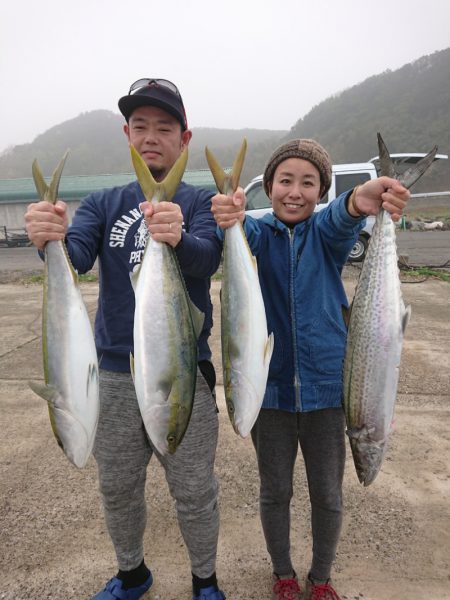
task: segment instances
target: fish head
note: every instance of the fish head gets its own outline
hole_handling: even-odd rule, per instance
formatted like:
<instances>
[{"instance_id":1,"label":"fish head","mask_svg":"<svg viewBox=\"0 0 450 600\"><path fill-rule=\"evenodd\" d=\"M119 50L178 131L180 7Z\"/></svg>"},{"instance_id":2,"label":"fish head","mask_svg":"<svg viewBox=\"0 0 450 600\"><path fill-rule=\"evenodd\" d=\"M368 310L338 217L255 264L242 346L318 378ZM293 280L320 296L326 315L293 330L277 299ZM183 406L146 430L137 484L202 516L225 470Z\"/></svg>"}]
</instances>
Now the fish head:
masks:
<instances>
[{"instance_id":1,"label":"fish head","mask_svg":"<svg viewBox=\"0 0 450 600\"><path fill-rule=\"evenodd\" d=\"M371 440L360 438L350 438L350 443L355 467L359 481L366 487L374 481L381 467L386 449L386 442L375 442Z\"/></svg>"},{"instance_id":2,"label":"fish head","mask_svg":"<svg viewBox=\"0 0 450 600\"><path fill-rule=\"evenodd\" d=\"M229 417L235 432L243 438L248 436L255 422L260 410L264 392L264 390L258 390L249 379L245 378L241 372L239 375L240 380L233 383L233 375L237 374L232 372L231 384L225 391L226 404Z\"/></svg>"}]
</instances>

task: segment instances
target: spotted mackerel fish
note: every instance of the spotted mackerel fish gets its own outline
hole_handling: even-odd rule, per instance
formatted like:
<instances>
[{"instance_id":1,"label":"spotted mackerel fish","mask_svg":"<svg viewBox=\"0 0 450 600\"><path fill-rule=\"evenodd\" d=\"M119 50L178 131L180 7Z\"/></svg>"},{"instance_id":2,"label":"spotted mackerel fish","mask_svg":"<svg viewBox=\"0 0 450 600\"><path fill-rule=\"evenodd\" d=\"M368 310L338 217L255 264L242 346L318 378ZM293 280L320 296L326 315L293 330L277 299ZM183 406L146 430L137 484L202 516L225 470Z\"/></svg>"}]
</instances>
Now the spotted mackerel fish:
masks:
<instances>
[{"instance_id":1,"label":"spotted mackerel fish","mask_svg":"<svg viewBox=\"0 0 450 600\"><path fill-rule=\"evenodd\" d=\"M241 223L239 222L224 231L223 266L221 297L221 328L222 360L225 398L229 417L236 433L245 438L250 432L260 411L266 386L269 366L273 350L273 333L268 337L265 309L259 282L256 259L251 253ZM246 149L246 141L244 140L232 167L231 174L226 174L210 151L206 147L206 157L218 189L221 193L231 196L237 188L244 161Z\"/></svg>"},{"instance_id":2,"label":"spotted mackerel fish","mask_svg":"<svg viewBox=\"0 0 450 600\"><path fill-rule=\"evenodd\" d=\"M45 260L43 293L42 330L42 343L45 385L34 382L29 383L33 391L47 401L51 425L57 441L71 463L80 468L85 466L93 448L99 413L99 395L97 355L90 320L78 284L78 276L71 264L64 241L48 241L44 249ZM67 153L54 171L49 187L45 181L36 161L33 162L32 171L35 185L41 199L52 203L56 203L59 184Z\"/></svg>"},{"instance_id":3,"label":"spotted mackerel fish","mask_svg":"<svg viewBox=\"0 0 450 600\"><path fill-rule=\"evenodd\" d=\"M381 210L377 216L350 312L347 347L344 365L344 405L348 434L358 479L366 487L374 481L382 465L392 428L404 334L410 315L410 307L405 307L402 297L397 257L395 226L388 211ZM401 175L396 173L388 151L379 133L378 140L380 163L380 174L398 179L404 187L410 188L431 165L437 150L437 146L412 168Z\"/></svg>"},{"instance_id":4,"label":"spotted mackerel fish","mask_svg":"<svg viewBox=\"0 0 450 600\"><path fill-rule=\"evenodd\" d=\"M134 354L131 358L131 369L141 415L150 440L161 455L174 453L184 437L191 416L195 392L198 360L197 341L203 326L204 314L190 301L174 250L169 244L155 241L149 234L141 264L131 276L135 295L134 338ZM171 201L182 178L186 166L188 155L185 149L163 182L156 182L145 162L134 147L130 146L132 160L137 177L146 200L150 202Z\"/></svg>"}]
</instances>

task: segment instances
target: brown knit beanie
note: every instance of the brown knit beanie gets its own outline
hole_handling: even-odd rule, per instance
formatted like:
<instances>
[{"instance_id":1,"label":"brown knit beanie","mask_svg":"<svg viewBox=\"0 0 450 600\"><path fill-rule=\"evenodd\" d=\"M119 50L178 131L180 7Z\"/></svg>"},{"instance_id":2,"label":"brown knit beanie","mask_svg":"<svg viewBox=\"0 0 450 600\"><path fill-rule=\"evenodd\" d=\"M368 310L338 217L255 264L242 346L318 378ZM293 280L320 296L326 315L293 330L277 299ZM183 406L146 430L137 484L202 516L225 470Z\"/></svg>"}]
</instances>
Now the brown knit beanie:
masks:
<instances>
[{"instance_id":1,"label":"brown knit beanie","mask_svg":"<svg viewBox=\"0 0 450 600\"><path fill-rule=\"evenodd\" d=\"M269 195L269 185L273 179L274 174L280 163L289 158L297 158L304 159L312 163L318 170L320 174L321 186L321 198L327 193L331 185L332 171L332 165L330 157L326 150L318 143L311 139L295 139L287 142L276 149L266 165L263 177L263 184L266 194Z\"/></svg>"}]
</instances>

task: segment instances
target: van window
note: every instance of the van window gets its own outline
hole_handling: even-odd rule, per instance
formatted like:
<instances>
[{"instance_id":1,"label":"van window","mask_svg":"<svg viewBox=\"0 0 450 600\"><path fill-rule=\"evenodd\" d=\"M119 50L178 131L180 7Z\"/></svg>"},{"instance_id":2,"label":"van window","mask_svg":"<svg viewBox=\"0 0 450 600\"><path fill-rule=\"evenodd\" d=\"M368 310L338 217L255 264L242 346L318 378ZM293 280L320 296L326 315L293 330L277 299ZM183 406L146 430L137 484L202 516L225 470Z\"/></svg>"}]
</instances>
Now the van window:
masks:
<instances>
[{"instance_id":1,"label":"van window","mask_svg":"<svg viewBox=\"0 0 450 600\"><path fill-rule=\"evenodd\" d=\"M246 210L251 210L256 209L267 208L271 206L270 200L265 193L262 183L262 181L258 182L246 192Z\"/></svg>"},{"instance_id":2,"label":"van window","mask_svg":"<svg viewBox=\"0 0 450 600\"><path fill-rule=\"evenodd\" d=\"M366 172L362 173L358 173L338 174L335 175L335 196L338 197L342 193L362 184L371 179L370 173Z\"/></svg>"}]
</instances>

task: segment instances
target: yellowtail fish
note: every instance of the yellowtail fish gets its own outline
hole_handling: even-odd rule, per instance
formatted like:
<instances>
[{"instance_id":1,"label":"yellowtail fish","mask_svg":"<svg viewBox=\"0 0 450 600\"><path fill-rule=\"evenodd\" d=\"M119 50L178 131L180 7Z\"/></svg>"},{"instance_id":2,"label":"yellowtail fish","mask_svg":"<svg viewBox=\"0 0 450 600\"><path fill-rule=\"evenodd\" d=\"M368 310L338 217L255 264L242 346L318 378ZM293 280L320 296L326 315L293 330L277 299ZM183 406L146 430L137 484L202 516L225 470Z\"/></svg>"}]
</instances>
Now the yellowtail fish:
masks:
<instances>
[{"instance_id":1,"label":"yellowtail fish","mask_svg":"<svg viewBox=\"0 0 450 600\"><path fill-rule=\"evenodd\" d=\"M44 247L45 260L43 294L42 343L45 385L29 382L33 391L47 401L52 429L57 441L71 463L80 468L85 466L93 448L99 415L99 383L97 355L91 325L78 283L78 275L71 264L64 241L48 241ZM36 161L33 162L32 171L35 184L41 198L54 204L57 199L59 183L66 158L67 152L53 173L50 185L46 183Z\"/></svg>"},{"instance_id":2,"label":"yellowtail fish","mask_svg":"<svg viewBox=\"0 0 450 600\"><path fill-rule=\"evenodd\" d=\"M344 368L344 406L349 437L356 471L360 482L367 486L373 482L381 468L392 429L404 333L410 317L410 307L405 307L402 297L397 260L395 225L387 211L381 210L377 216L351 308ZM437 151L437 146L415 166L401 175L396 174L388 151L379 133L378 136L381 174L398 180L409 189L430 166Z\"/></svg>"},{"instance_id":3,"label":"yellowtail fish","mask_svg":"<svg viewBox=\"0 0 450 600\"><path fill-rule=\"evenodd\" d=\"M203 325L204 316L190 300L174 250L170 245L156 241L149 235L141 264L131 277L135 295L134 338L134 354L131 358L131 368L139 407L147 433L153 445L161 455L173 454L181 442L187 429L192 411L196 385L198 356L197 341ZM130 146L132 160L138 180L147 201L155 203L162 201L171 201L183 176L187 161L187 150L183 151L164 181L156 182L145 162L134 147Z\"/></svg>"},{"instance_id":4,"label":"yellowtail fish","mask_svg":"<svg viewBox=\"0 0 450 600\"><path fill-rule=\"evenodd\" d=\"M266 387L269 365L273 350L273 333L268 337L266 314L259 281L256 261L248 245L242 225L239 222L224 231L223 268L221 295L221 329L222 361L225 398L229 417L236 433L245 438L250 432L260 411ZM206 148L206 157L218 189L222 193L231 197L238 186L246 151L246 140L244 140L232 167L231 174L226 174L208 148Z\"/></svg>"}]
</instances>

